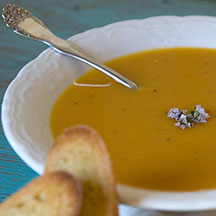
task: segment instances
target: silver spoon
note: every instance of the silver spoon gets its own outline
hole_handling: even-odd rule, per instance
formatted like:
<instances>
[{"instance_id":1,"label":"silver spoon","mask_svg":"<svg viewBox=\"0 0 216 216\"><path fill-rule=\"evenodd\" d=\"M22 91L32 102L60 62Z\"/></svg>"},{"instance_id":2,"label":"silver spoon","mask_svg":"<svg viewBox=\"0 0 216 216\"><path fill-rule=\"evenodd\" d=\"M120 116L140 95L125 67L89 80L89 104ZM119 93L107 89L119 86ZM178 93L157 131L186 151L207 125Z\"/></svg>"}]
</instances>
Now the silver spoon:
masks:
<instances>
[{"instance_id":1,"label":"silver spoon","mask_svg":"<svg viewBox=\"0 0 216 216\"><path fill-rule=\"evenodd\" d=\"M33 16L29 11L16 5L12 4L6 4L3 9L2 16L8 27L12 28L15 32L26 37L41 41L47 44L53 48L58 52L74 58L79 60L104 73L111 78L129 88L136 89L138 88L138 85L133 82L105 65L97 62L90 57L74 48L72 46L69 42L60 38L56 36L46 27L44 23L37 18Z\"/></svg>"}]
</instances>

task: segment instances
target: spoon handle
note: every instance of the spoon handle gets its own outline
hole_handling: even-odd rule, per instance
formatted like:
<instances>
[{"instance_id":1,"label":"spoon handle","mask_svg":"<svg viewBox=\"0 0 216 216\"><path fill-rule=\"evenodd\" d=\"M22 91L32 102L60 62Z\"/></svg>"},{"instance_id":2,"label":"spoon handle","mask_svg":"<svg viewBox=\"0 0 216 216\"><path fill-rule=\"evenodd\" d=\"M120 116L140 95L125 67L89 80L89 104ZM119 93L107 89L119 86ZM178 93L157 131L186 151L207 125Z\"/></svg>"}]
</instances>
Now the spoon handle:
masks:
<instances>
[{"instance_id":1,"label":"spoon handle","mask_svg":"<svg viewBox=\"0 0 216 216\"><path fill-rule=\"evenodd\" d=\"M52 47L58 52L74 58L102 72L117 82L129 88L135 89L139 87L133 82L127 78L120 74L115 71L107 66L99 62L96 62L94 59L87 55L73 48L69 42L67 40L66 42L68 43L63 43L63 40L62 42L61 44L57 43L55 42L57 41L52 40L52 42L50 42L50 46ZM58 37L58 43L59 41L60 39L62 40L60 37L59 39Z\"/></svg>"},{"instance_id":2,"label":"spoon handle","mask_svg":"<svg viewBox=\"0 0 216 216\"><path fill-rule=\"evenodd\" d=\"M44 42L53 48L58 52L74 58L79 60L98 70L102 72L113 79L117 82L129 88L136 89L138 88L137 84L136 84L127 78L110 68L103 64L98 62L90 57L74 48L69 42L60 38L55 35L46 27L44 23L37 18L31 15L29 11L16 5L10 4L4 5L2 16L8 27L12 28L15 32L26 37Z\"/></svg>"}]
</instances>

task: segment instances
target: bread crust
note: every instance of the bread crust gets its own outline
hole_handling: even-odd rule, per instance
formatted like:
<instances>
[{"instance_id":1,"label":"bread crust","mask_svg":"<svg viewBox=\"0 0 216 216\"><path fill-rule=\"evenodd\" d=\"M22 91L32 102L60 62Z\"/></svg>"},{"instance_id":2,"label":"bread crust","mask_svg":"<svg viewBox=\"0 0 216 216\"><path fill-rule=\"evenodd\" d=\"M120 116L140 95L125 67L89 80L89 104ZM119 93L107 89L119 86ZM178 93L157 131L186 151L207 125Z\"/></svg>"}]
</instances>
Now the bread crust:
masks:
<instances>
[{"instance_id":1,"label":"bread crust","mask_svg":"<svg viewBox=\"0 0 216 216\"><path fill-rule=\"evenodd\" d=\"M3 202L0 207L0 216L7 216L11 215L16 216L25 216L29 215L36 216L80 216L81 201L82 203L81 187L79 183L75 179L72 175L63 171L57 171L48 173L43 176L38 177L22 188Z\"/></svg>"},{"instance_id":2,"label":"bread crust","mask_svg":"<svg viewBox=\"0 0 216 216\"><path fill-rule=\"evenodd\" d=\"M105 216L114 216L118 215L118 200L116 190L116 185L111 163L107 149L103 140L95 130L86 125L76 125L76 126L67 128L56 140L49 153L46 161L45 172L46 173L61 169L70 173L79 180L83 188L83 205L81 212L82 216L92 215L96 216L102 214ZM87 206L87 201L86 200L91 198L91 207ZM97 195L91 194L91 191ZM73 162L68 162L69 159ZM96 197L96 196L98 196L98 201ZM88 208L92 208L89 211ZM70 163L70 165L66 164Z\"/></svg>"}]
</instances>

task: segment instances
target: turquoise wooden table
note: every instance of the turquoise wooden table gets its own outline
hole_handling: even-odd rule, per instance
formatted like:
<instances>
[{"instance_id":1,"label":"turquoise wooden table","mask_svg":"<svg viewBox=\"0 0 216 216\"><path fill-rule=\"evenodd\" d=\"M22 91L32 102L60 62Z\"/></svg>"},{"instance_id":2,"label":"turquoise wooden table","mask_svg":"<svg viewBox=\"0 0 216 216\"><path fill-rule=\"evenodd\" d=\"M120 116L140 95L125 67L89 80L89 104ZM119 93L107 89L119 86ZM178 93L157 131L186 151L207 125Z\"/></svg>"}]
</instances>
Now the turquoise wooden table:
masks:
<instances>
[{"instance_id":1,"label":"turquoise wooden table","mask_svg":"<svg viewBox=\"0 0 216 216\"><path fill-rule=\"evenodd\" d=\"M91 28L102 26L114 22L123 20L144 18L153 16L164 15L207 15L216 16L216 0L129 0L120 0L116 1L112 0L41 0L34 1L26 0L14 0L9 2L6 0L0 0L0 8L7 3L14 3L30 10L35 15L42 19L50 28L55 33L65 39L77 33L82 32ZM4 93L8 85L13 79L19 71L25 64L33 59L42 51L47 47L38 42L23 38L14 33L5 26L1 18L0 25L0 105L1 105ZM10 146L4 135L1 122L0 124L0 201L2 201L7 197L32 179L38 175L22 161L16 154ZM147 215L143 211L143 215Z\"/></svg>"}]
</instances>

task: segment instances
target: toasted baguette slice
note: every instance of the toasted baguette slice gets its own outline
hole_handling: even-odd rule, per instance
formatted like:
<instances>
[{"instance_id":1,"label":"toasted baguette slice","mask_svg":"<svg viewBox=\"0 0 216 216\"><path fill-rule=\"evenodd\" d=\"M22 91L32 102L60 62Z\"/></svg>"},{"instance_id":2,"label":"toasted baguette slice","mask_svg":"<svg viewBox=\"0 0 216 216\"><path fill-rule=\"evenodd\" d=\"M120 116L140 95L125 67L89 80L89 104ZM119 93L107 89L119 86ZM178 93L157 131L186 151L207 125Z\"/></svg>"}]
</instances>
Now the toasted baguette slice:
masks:
<instances>
[{"instance_id":1,"label":"toasted baguette slice","mask_svg":"<svg viewBox=\"0 0 216 216\"><path fill-rule=\"evenodd\" d=\"M46 173L58 170L63 170L70 173L81 183L83 191L83 204L81 208L81 216L116 216L118 211L117 212L118 203L116 194L114 177L108 153L106 147L102 138L98 135L96 131L84 125L77 125L77 126L66 129L64 133L58 137L49 154L46 162L45 171Z\"/></svg>"},{"instance_id":2,"label":"toasted baguette slice","mask_svg":"<svg viewBox=\"0 0 216 216\"><path fill-rule=\"evenodd\" d=\"M0 216L77 216L80 214L81 200L81 187L77 181L69 174L65 172L60 171L56 172L53 172L37 178L32 181L27 185L14 194L3 202L0 207Z\"/></svg>"}]
</instances>

